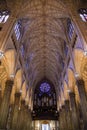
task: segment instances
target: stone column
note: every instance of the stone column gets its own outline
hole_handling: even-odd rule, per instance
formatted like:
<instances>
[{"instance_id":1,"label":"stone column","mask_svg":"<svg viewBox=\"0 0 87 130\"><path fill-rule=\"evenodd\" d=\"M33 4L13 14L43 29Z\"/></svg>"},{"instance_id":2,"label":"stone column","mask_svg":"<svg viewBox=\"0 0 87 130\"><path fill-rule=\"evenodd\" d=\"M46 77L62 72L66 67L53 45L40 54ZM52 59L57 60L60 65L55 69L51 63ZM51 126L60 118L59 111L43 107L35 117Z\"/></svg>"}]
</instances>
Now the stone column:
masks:
<instances>
[{"instance_id":1,"label":"stone column","mask_svg":"<svg viewBox=\"0 0 87 130\"><path fill-rule=\"evenodd\" d=\"M0 129L5 129L6 127L7 119L9 108L9 104L11 92L13 84L13 81L11 80L7 80L6 83L5 87L4 94L1 105L0 112Z\"/></svg>"},{"instance_id":2,"label":"stone column","mask_svg":"<svg viewBox=\"0 0 87 130\"><path fill-rule=\"evenodd\" d=\"M1 108L2 96L2 92L0 88L0 106Z\"/></svg>"},{"instance_id":3,"label":"stone column","mask_svg":"<svg viewBox=\"0 0 87 130\"><path fill-rule=\"evenodd\" d=\"M69 100L65 100L65 104L66 116L67 128L67 130L73 130L72 124L71 115L70 107Z\"/></svg>"},{"instance_id":4,"label":"stone column","mask_svg":"<svg viewBox=\"0 0 87 130\"><path fill-rule=\"evenodd\" d=\"M24 115L25 119L25 122L24 120L25 125L24 129L29 130L30 130L30 124L29 117L30 119L29 115L28 106L26 104L25 109L25 117Z\"/></svg>"},{"instance_id":5,"label":"stone column","mask_svg":"<svg viewBox=\"0 0 87 130\"><path fill-rule=\"evenodd\" d=\"M80 129L79 126L79 121L77 109L75 98L75 96L74 92L70 92L69 94L70 98L71 110L71 114L72 120L73 130L79 130Z\"/></svg>"},{"instance_id":6,"label":"stone column","mask_svg":"<svg viewBox=\"0 0 87 130\"><path fill-rule=\"evenodd\" d=\"M81 106L83 119L84 125L84 130L87 130L87 102L85 88L83 79L79 79L76 81L79 93L80 98L80 102Z\"/></svg>"},{"instance_id":7,"label":"stone column","mask_svg":"<svg viewBox=\"0 0 87 130\"><path fill-rule=\"evenodd\" d=\"M18 126L18 118L19 110L19 106L20 98L21 94L18 92L19 93L15 93L15 98L14 109L13 113L12 126L12 130L17 130Z\"/></svg>"},{"instance_id":8,"label":"stone column","mask_svg":"<svg viewBox=\"0 0 87 130\"><path fill-rule=\"evenodd\" d=\"M27 109L27 111L28 115L27 113L28 119L27 130L31 129L30 130L32 129L32 119L31 110L29 109Z\"/></svg>"},{"instance_id":9,"label":"stone column","mask_svg":"<svg viewBox=\"0 0 87 130\"><path fill-rule=\"evenodd\" d=\"M11 104L10 107L10 122L9 129L12 129L12 122L14 109L14 104Z\"/></svg>"},{"instance_id":10,"label":"stone column","mask_svg":"<svg viewBox=\"0 0 87 130\"><path fill-rule=\"evenodd\" d=\"M59 130L63 130L63 124L62 120L63 118L62 114L62 110L60 108L59 115Z\"/></svg>"},{"instance_id":11,"label":"stone column","mask_svg":"<svg viewBox=\"0 0 87 130\"><path fill-rule=\"evenodd\" d=\"M21 107L19 113L19 118L18 116L19 121L18 126L18 130L24 130L24 126L25 128L24 123L24 119L25 121L24 117L25 111L24 113L25 109L25 100L22 100L21 103Z\"/></svg>"},{"instance_id":12,"label":"stone column","mask_svg":"<svg viewBox=\"0 0 87 130\"><path fill-rule=\"evenodd\" d=\"M24 130L31 130L32 128L32 121L31 112L26 104L25 109L25 126Z\"/></svg>"},{"instance_id":13,"label":"stone column","mask_svg":"<svg viewBox=\"0 0 87 130\"><path fill-rule=\"evenodd\" d=\"M63 104L62 108L61 112L62 110L62 121L63 125L62 123L63 127L62 125L63 130L67 130L67 126L66 123L67 125L66 119L66 115L65 106Z\"/></svg>"}]
</instances>

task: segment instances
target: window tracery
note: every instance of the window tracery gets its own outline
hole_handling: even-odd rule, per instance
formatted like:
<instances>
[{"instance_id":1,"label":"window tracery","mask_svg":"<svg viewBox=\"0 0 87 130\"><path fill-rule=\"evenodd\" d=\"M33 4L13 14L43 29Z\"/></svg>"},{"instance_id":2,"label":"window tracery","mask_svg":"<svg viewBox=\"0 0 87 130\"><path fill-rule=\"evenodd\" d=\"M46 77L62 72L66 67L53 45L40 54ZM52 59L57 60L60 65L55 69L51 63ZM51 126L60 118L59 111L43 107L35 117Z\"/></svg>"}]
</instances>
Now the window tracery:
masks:
<instances>
[{"instance_id":1,"label":"window tracery","mask_svg":"<svg viewBox=\"0 0 87 130\"><path fill-rule=\"evenodd\" d=\"M74 29L73 25L70 19L68 19L67 22L67 30L69 39L71 40L73 35Z\"/></svg>"},{"instance_id":2,"label":"window tracery","mask_svg":"<svg viewBox=\"0 0 87 130\"><path fill-rule=\"evenodd\" d=\"M5 11L0 11L0 23L4 23L8 20L10 13L8 10L3 10Z\"/></svg>"},{"instance_id":3,"label":"window tracery","mask_svg":"<svg viewBox=\"0 0 87 130\"><path fill-rule=\"evenodd\" d=\"M21 45L20 49L22 57L24 57L25 52L24 47L25 46Z\"/></svg>"},{"instance_id":4,"label":"window tracery","mask_svg":"<svg viewBox=\"0 0 87 130\"><path fill-rule=\"evenodd\" d=\"M17 40L19 40L19 39L21 35L21 21L19 20L15 25L14 29Z\"/></svg>"},{"instance_id":5,"label":"window tracery","mask_svg":"<svg viewBox=\"0 0 87 130\"><path fill-rule=\"evenodd\" d=\"M79 14L81 18L84 22L87 22L87 9L82 8L78 10Z\"/></svg>"},{"instance_id":6,"label":"window tracery","mask_svg":"<svg viewBox=\"0 0 87 130\"><path fill-rule=\"evenodd\" d=\"M45 82L41 84L40 87L40 91L44 93L47 93L50 89L50 85L47 83Z\"/></svg>"}]
</instances>

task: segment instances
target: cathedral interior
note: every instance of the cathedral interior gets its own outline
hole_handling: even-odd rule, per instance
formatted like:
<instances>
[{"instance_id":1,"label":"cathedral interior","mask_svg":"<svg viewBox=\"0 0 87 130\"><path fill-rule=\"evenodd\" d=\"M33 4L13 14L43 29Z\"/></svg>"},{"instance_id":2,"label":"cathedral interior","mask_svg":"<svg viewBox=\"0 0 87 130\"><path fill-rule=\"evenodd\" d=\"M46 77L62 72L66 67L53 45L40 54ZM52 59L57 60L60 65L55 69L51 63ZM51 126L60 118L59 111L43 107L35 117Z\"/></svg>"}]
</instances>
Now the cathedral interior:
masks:
<instances>
[{"instance_id":1,"label":"cathedral interior","mask_svg":"<svg viewBox=\"0 0 87 130\"><path fill-rule=\"evenodd\" d=\"M87 130L87 0L0 0L0 130Z\"/></svg>"}]
</instances>

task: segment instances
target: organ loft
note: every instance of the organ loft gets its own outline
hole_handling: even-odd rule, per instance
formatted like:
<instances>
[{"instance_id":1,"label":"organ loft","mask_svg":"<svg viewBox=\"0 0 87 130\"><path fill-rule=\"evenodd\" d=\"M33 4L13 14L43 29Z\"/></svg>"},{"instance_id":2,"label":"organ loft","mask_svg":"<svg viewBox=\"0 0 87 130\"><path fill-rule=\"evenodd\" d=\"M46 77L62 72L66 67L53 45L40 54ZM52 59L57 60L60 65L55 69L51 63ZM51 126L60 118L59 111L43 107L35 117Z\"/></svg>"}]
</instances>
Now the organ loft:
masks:
<instances>
[{"instance_id":1,"label":"organ loft","mask_svg":"<svg viewBox=\"0 0 87 130\"><path fill-rule=\"evenodd\" d=\"M87 0L0 0L0 130L87 130Z\"/></svg>"}]
</instances>

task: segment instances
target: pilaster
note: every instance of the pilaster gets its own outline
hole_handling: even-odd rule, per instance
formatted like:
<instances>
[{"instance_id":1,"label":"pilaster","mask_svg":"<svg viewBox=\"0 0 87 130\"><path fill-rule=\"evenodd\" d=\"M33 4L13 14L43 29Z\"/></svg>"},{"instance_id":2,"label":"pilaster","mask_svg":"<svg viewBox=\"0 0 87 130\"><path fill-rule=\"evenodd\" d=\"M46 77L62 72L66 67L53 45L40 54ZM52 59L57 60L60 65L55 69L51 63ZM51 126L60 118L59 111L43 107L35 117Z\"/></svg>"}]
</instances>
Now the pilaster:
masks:
<instances>
[{"instance_id":1,"label":"pilaster","mask_svg":"<svg viewBox=\"0 0 87 130\"><path fill-rule=\"evenodd\" d=\"M11 80L7 80L5 86L4 94L1 105L0 112L0 129L5 129L6 127L7 119L9 108L9 104L11 92L13 84L13 81Z\"/></svg>"},{"instance_id":2,"label":"pilaster","mask_svg":"<svg viewBox=\"0 0 87 130\"><path fill-rule=\"evenodd\" d=\"M70 107L69 100L65 100L65 105L66 117L67 126L67 130L73 130L72 124L71 115Z\"/></svg>"},{"instance_id":3,"label":"pilaster","mask_svg":"<svg viewBox=\"0 0 87 130\"><path fill-rule=\"evenodd\" d=\"M17 130L18 126L18 118L19 110L19 106L20 98L21 94L18 92L19 93L15 93L15 98L14 109L13 113L12 126L12 130Z\"/></svg>"},{"instance_id":4,"label":"pilaster","mask_svg":"<svg viewBox=\"0 0 87 130\"><path fill-rule=\"evenodd\" d=\"M84 130L87 130L87 102L86 95L85 88L84 84L85 86L83 79L79 79L76 81L79 93L80 98L80 102L82 111L82 115L84 124Z\"/></svg>"},{"instance_id":5,"label":"pilaster","mask_svg":"<svg viewBox=\"0 0 87 130\"><path fill-rule=\"evenodd\" d=\"M73 130L79 130L80 129L79 126L79 121L77 109L75 98L75 96L74 92L70 92L69 94L70 98L71 110L71 115L73 127Z\"/></svg>"}]
</instances>

